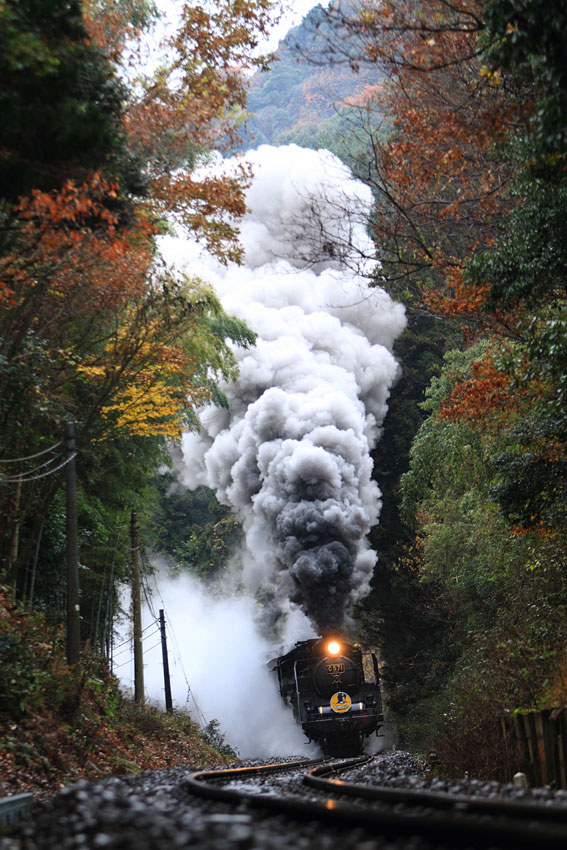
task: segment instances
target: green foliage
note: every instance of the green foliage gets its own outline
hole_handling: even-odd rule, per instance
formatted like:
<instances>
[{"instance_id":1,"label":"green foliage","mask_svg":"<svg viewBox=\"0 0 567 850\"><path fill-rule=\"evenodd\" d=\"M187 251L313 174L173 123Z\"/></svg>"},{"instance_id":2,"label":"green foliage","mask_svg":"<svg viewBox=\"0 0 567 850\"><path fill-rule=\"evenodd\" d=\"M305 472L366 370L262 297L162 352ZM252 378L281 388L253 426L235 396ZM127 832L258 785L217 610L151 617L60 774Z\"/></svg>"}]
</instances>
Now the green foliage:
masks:
<instances>
[{"instance_id":1,"label":"green foliage","mask_svg":"<svg viewBox=\"0 0 567 850\"><path fill-rule=\"evenodd\" d=\"M252 148L264 143L281 145L293 143L313 149L324 148L336 153L348 164L357 158L365 111L347 106L346 102L360 94L368 83L377 83L383 76L376 68L352 68L348 61L340 60L335 64L329 63L329 40L339 40L347 34L337 31L337 26L318 5L310 11L299 26L290 30L276 51L275 60L269 70L255 74L251 81L248 97L248 109L250 114L243 132L242 148Z\"/></svg>"},{"instance_id":2,"label":"green foliage","mask_svg":"<svg viewBox=\"0 0 567 850\"><path fill-rule=\"evenodd\" d=\"M204 741L225 757L238 759L238 752L231 747L225 740L225 734L221 731L220 722L216 719L212 719L201 731L201 735Z\"/></svg>"},{"instance_id":3,"label":"green foliage","mask_svg":"<svg viewBox=\"0 0 567 850\"><path fill-rule=\"evenodd\" d=\"M68 677L60 662L64 649L63 635L58 627L47 627L44 617L40 613L26 614L10 602L2 588L0 594L0 717L18 718L48 708L65 708L72 704L75 688L73 681Z\"/></svg>"},{"instance_id":4,"label":"green foliage","mask_svg":"<svg viewBox=\"0 0 567 850\"><path fill-rule=\"evenodd\" d=\"M504 231L497 245L475 257L468 265L467 276L469 281L476 284L490 283L490 296L493 305L511 306L524 301L533 309L563 293L567 274L567 221L564 213L567 202L567 181L562 173L555 174L553 178L538 176L528 169L515 184L513 194L518 204L506 219Z\"/></svg>"},{"instance_id":5,"label":"green foliage","mask_svg":"<svg viewBox=\"0 0 567 850\"><path fill-rule=\"evenodd\" d=\"M401 741L408 746L416 745L418 726L423 740L423 723L414 723L412 711L419 712L422 702L435 701L458 655L454 611L432 576L427 583L421 580L422 552L420 543L415 541L414 516L409 515L404 523L400 510L400 478L408 471L410 450L414 436L428 415L421 405L429 382L440 370L445 350L457 333L448 323L441 323L426 315L410 312L408 329L396 343L395 352L402 366L401 376L391 396L383 436L373 453L375 474L384 498L379 524L372 529L370 539L379 557L372 580L372 593L358 604L356 615L358 627L366 642L380 648L382 677L385 687L389 713L396 718Z\"/></svg>"},{"instance_id":6,"label":"green foliage","mask_svg":"<svg viewBox=\"0 0 567 850\"><path fill-rule=\"evenodd\" d=\"M446 627L420 645L420 691L392 679L393 703L407 735L415 739L417 719L421 717L422 746L442 749L446 765L459 757L478 773L491 770L499 759L483 762L485 751L475 752L477 745L455 747L458 741L478 741L481 730L492 737L497 713L517 707L541 707L565 698L560 686L564 658L558 650L565 638L565 543L562 531L565 516L564 467L557 459L541 457L534 449L543 432L536 433L537 414L520 417L511 414L498 429L483 429L463 421L452 421L442 415L443 404L456 384L469 378L471 366L488 349L485 341L464 352L450 352L441 376L433 379L422 407L429 413L413 441L408 472L402 477L401 492L405 518L417 532L416 552L408 562L415 564L416 608L407 610L406 627L411 633L430 608L426 593L434 589L437 611L444 612ZM408 556L398 559L398 569L407 570ZM445 704L445 719L430 714ZM542 515L551 531L540 533Z\"/></svg>"},{"instance_id":7,"label":"green foliage","mask_svg":"<svg viewBox=\"0 0 567 850\"><path fill-rule=\"evenodd\" d=\"M490 494L498 504L509 523L524 529L534 529L542 527L562 533L567 521L567 464L563 451L557 447L564 446L567 439L564 423L560 430L556 423L543 416L538 416L536 412L518 424L509 435L515 439L506 449L495 454L490 460L496 476ZM541 447L547 444L551 447L549 452L542 454ZM562 439L557 442L559 433Z\"/></svg>"},{"instance_id":8,"label":"green foliage","mask_svg":"<svg viewBox=\"0 0 567 850\"><path fill-rule=\"evenodd\" d=\"M185 712L166 714L150 706L131 703L122 696L117 678L110 675L105 660L85 654L80 670L66 666L63 632L60 627L51 627L43 614L25 611L0 587L0 755L3 769L2 786L14 793L32 790L50 793L56 787L81 778L98 779L106 773L138 773L144 769L164 767L179 763L216 764L227 757L214 752L199 734L196 725ZM217 724L211 730L213 739L231 755Z\"/></svg>"},{"instance_id":9,"label":"green foliage","mask_svg":"<svg viewBox=\"0 0 567 850\"><path fill-rule=\"evenodd\" d=\"M229 560L238 555L243 539L242 529L230 510L216 500L214 492L205 487L200 487L193 491L182 490L172 474L164 474L155 481L161 497L152 518L155 547L168 556L181 568L206 579L210 579L226 566Z\"/></svg>"},{"instance_id":10,"label":"green foliage","mask_svg":"<svg viewBox=\"0 0 567 850\"><path fill-rule=\"evenodd\" d=\"M494 66L508 71L516 84L533 86L537 98L531 122L531 133L539 155L544 156L557 153L564 154L567 141L567 68L564 60L567 50L567 5L562 1L546 6L544 15L540 0L487 0L484 10L485 30L485 41L488 46L488 56Z\"/></svg>"},{"instance_id":11,"label":"green foliage","mask_svg":"<svg viewBox=\"0 0 567 850\"><path fill-rule=\"evenodd\" d=\"M81 178L89 171L102 167L112 177L130 175L121 182L139 190L142 186L140 175L129 161L120 127L122 105L126 92L100 50L89 42L84 28L80 3L76 0L6 0L0 7L0 109L2 115L0 134L0 197L12 199L32 189L49 189L57 187L68 177Z\"/></svg>"}]
</instances>

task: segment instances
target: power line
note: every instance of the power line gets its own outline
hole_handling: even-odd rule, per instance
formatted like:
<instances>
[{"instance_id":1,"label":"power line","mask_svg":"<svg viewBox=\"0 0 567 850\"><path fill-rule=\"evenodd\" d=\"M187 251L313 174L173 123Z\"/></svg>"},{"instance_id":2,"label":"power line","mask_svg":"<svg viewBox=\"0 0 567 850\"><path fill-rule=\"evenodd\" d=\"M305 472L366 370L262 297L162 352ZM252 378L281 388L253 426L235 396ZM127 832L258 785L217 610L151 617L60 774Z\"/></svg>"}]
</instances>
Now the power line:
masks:
<instances>
[{"instance_id":1,"label":"power line","mask_svg":"<svg viewBox=\"0 0 567 850\"><path fill-rule=\"evenodd\" d=\"M142 573L141 580L142 578L142 587L146 603L149 610L154 619L157 621L157 617L150 598L149 588L147 582L147 577ZM143 565L147 572L152 567L146 552L145 547L141 546L141 557Z\"/></svg>"},{"instance_id":2,"label":"power line","mask_svg":"<svg viewBox=\"0 0 567 850\"><path fill-rule=\"evenodd\" d=\"M133 663L133 659L131 656L128 660L122 663L117 665L113 665L114 667L114 669L120 669L120 668L129 664Z\"/></svg>"},{"instance_id":3,"label":"power line","mask_svg":"<svg viewBox=\"0 0 567 850\"><path fill-rule=\"evenodd\" d=\"M28 476L38 471L39 470L44 468L55 462L59 459L56 457L55 458L51 458L35 467L26 471L25 473L22 473L22 475ZM15 475L11 477L16 477Z\"/></svg>"},{"instance_id":4,"label":"power line","mask_svg":"<svg viewBox=\"0 0 567 850\"><path fill-rule=\"evenodd\" d=\"M57 472L64 467L70 462L76 458L77 454L76 451L56 467L44 473L30 477L19 476L11 477L0 477L0 485L8 483L25 483L41 479Z\"/></svg>"},{"instance_id":5,"label":"power line","mask_svg":"<svg viewBox=\"0 0 567 850\"><path fill-rule=\"evenodd\" d=\"M187 697L186 702L188 705L190 697L192 698L198 717L203 727L208 725L207 721L197 702L193 692L190 686L188 685Z\"/></svg>"},{"instance_id":6,"label":"power line","mask_svg":"<svg viewBox=\"0 0 567 850\"><path fill-rule=\"evenodd\" d=\"M6 464L23 462L34 459L43 455L61 446L63 441L59 441L53 445L39 452L31 455L19 458L7 459L0 459L0 463L6 463Z\"/></svg>"},{"instance_id":7,"label":"power line","mask_svg":"<svg viewBox=\"0 0 567 850\"><path fill-rule=\"evenodd\" d=\"M165 614L168 618L169 628L176 653L176 657L174 663L178 663L187 687L187 696L186 703L189 704L189 700L192 698L199 721L203 727L207 726L207 721L196 700L195 696L189 683L187 675L183 665L181 654L179 646L172 623L167 613L166 607L157 582L155 573L152 576L158 596Z\"/></svg>"}]
</instances>

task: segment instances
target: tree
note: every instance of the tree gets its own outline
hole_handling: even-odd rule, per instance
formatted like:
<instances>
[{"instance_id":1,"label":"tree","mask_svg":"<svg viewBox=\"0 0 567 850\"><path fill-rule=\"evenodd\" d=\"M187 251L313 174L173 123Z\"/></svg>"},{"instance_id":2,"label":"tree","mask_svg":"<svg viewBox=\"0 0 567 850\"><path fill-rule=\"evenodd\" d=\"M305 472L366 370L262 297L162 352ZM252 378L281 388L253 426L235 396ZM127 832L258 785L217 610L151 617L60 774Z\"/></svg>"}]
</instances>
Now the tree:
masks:
<instances>
[{"instance_id":1,"label":"tree","mask_svg":"<svg viewBox=\"0 0 567 850\"><path fill-rule=\"evenodd\" d=\"M393 610L402 611L418 632L436 596L445 625L413 655L404 634L398 639L410 667L419 655L419 684L436 681L444 685L435 707L405 686L396 690L396 674L402 665L392 640L384 642L396 708L404 717L445 712L456 731L454 737L438 728L434 746L475 738L496 709L545 704L556 692L564 620L565 506L565 237L564 215L566 90L563 57L565 36L563 3L542 16L541 5L525 0L481 0L456 4L449 0L393 0L344 15L334 7L328 14L339 18L352 36L348 50L337 41L333 61L375 63L388 79L380 92L369 92L365 107L373 142L365 173L378 201L373 231L382 266L379 281L415 309L462 322L466 351L451 354L440 377L433 381L425 409L429 414L413 441L409 470L402 479L403 517L416 536L396 558L390 575L379 567L380 590L387 589L386 601L377 598L378 612L365 611L369 628L382 637ZM458 769L475 755L461 752ZM417 611L405 604L411 592Z\"/></svg>"},{"instance_id":2,"label":"tree","mask_svg":"<svg viewBox=\"0 0 567 850\"><path fill-rule=\"evenodd\" d=\"M0 192L0 423L3 439L3 459L33 456L47 447L51 451L37 470L17 460L0 466L0 499L2 503L2 560L23 587L23 570L49 538L62 471L57 449L63 420L75 420L78 433L78 471L84 497L91 509L101 515L110 539L126 506L137 507L145 480L166 457L167 442L195 423L193 407L204 400L226 403L217 381L235 376L236 364L231 345L251 345L255 336L239 321L224 314L216 297L203 282L178 277L162 265L156 253L156 236L166 228L165 217L173 216L196 235L201 235L220 259L237 258L236 219L244 211L243 188L247 175L211 176L197 170L220 135L228 139L237 131L234 111L244 103L244 69L265 59L248 55L269 23L269 2L225 3L210 12L188 4L155 72L120 83L116 65L127 66L126 51L154 17L151 6L142 2L110 6L89 2L86 24L79 4L45 0L10 0L1 8L4 86L0 98L11 123L0 131ZM36 112L45 138L31 131Z\"/></svg>"},{"instance_id":3,"label":"tree","mask_svg":"<svg viewBox=\"0 0 567 850\"><path fill-rule=\"evenodd\" d=\"M529 422L529 406L510 391L507 402L493 407L485 416L473 415L474 400L483 405L482 397L473 393L496 349L484 341L464 353L449 354L442 375L432 381L424 408L430 413L413 442L409 472L402 478L402 496L406 519L415 529L422 594L432 587L436 589L438 610L445 608L452 643L441 645L435 636L421 646L426 681L437 675L437 701L431 706L428 694L405 692L405 705L397 694L397 707L406 725L408 716L427 715L421 732L433 721L436 739L420 745L436 745L447 759L463 758L477 774L485 754L466 749L466 737L473 738L480 725L498 723L498 713L518 707L545 707L554 698L561 673L560 651L565 619L564 537L557 513L551 527L540 522L542 503L551 508L550 491L543 495L539 465L528 459L518 441L523 429L533 438L533 423ZM514 460L530 479L523 480L514 468ZM536 507L535 515L527 518L525 509ZM442 706L446 715L430 716ZM566 502L554 493L555 505ZM422 610L409 614L419 621ZM531 504L522 503L527 495ZM491 770L502 768L492 763ZM512 490L510 476L516 481Z\"/></svg>"},{"instance_id":4,"label":"tree","mask_svg":"<svg viewBox=\"0 0 567 850\"><path fill-rule=\"evenodd\" d=\"M0 107L3 117L0 133L0 198L12 201L33 189L47 191L60 188L65 179L82 180L95 169L104 169L112 180L119 177L124 192L141 187L140 175L130 162L131 156L124 146L124 133L121 122L122 105L127 93L100 49L88 40L79 0L6 0L0 10Z\"/></svg>"},{"instance_id":5,"label":"tree","mask_svg":"<svg viewBox=\"0 0 567 850\"><path fill-rule=\"evenodd\" d=\"M124 122L129 144L136 157L143 162L150 189L153 213L160 217L167 215L205 242L207 247L223 261L240 259L236 221L245 212L244 193L248 175L244 166L235 173L212 174L201 168L209 151L234 147L246 102L246 72L253 67L266 67L267 58L256 50L259 38L264 35L277 16L277 2L267 0L223 0L210 8L189 3L181 5L178 28L164 39L154 70L139 73L132 82ZM112 53L124 27L123 17L109 15L107 6L98 7L91 5L91 33Z\"/></svg>"}]
</instances>

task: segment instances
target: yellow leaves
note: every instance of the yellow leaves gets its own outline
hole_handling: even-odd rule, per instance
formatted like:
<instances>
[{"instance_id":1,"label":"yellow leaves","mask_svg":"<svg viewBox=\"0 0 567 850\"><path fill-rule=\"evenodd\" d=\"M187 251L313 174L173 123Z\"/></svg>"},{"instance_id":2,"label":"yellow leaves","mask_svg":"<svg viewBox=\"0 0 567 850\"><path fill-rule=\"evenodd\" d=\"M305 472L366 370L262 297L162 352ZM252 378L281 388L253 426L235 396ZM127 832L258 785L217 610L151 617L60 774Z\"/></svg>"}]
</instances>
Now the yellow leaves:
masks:
<instances>
[{"instance_id":1,"label":"yellow leaves","mask_svg":"<svg viewBox=\"0 0 567 850\"><path fill-rule=\"evenodd\" d=\"M95 378L104 377L106 373L105 367L101 366L90 366L83 364L78 366L77 371L81 374L91 379Z\"/></svg>"},{"instance_id":2,"label":"yellow leaves","mask_svg":"<svg viewBox=\"0 0 567 850\"><path fill-rule=\"evenodd\" d=\"M104 419L114 418L117 428L125 431L134 436L163 436L173 439L178 438L184 424L185 403L183 398L175 388L167 386L150 376L139 376L118 394L114 403L103 407L101 412Z\"/></svg>"},{"instance_id":3,"label":"yellow leaves","mask_svg":"<svg viewBox=\"0 0 567 850\"><path fill-rule=\"evenodd\" d=\"M94 392L105 400L99 412L107 433L119 433L142 437L162 437L175 440L189 421L194 407L207 401L211 395L209 389L200 385L202 362L196 363L196 355L202 355L206 364L215 368L214 357L209 355L207 334L203 332L203 323L199 313L215 306L215 298L206 287L196 282L188 283L185 288L179 288L172 302L164 295L140 304L132 304L122 312L119 323L102 349L77 367L77 373L88 383L93 384ZM205 341L205 352L199 349L201 334Z\"/></svg>"},{"instance_id":4,"label":"yellow leaves","mask_svg":"<svg viewBox=\"0 0 567 850\"><path fill-rule=\"evenodd\" d=\"M500 69L490 69L488 66L484 65L480 67L480 76L488 81L490 85L502 85L502 77Z\"/></svg>"},{"instance_id":5,"label":"yellow leaves","mask_svg":"<svg viewBox=\"0 0 567 850\"><path fill-rule=\"evenodd\" d=\"M171 364L160 364L145 372L127 376L127 380L114 396L112 403L103 406L101 413L103 418L112 423L114 429L126 432L131 436L152 437L160 436L172 439L179 438L181 431L187 424L188 414L193 405L206 403L209 394L206 389L191 387L189 377L186 371Z\"/></svg>"}]
</instances>

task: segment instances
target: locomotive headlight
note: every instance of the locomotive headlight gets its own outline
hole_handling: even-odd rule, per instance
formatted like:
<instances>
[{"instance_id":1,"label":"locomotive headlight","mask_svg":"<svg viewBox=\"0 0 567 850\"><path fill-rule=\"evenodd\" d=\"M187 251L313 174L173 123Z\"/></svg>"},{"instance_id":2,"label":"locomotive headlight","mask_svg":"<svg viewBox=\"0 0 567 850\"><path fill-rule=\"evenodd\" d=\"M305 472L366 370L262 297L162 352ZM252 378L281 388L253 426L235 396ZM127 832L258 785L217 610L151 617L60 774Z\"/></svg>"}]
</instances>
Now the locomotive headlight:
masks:
<instances>
[{"instance_id":1,"label":"locomotive headlight","mask_svg":"<svg viewBox=\"0 0 567 850\"><path fill-rule=\"evenodd\" d=\"M333 640L328 643L327 647L327 651L329 655L334 656L338 655L341 650L341 646L339 642Z\"/></svg>"}]
</instances>

